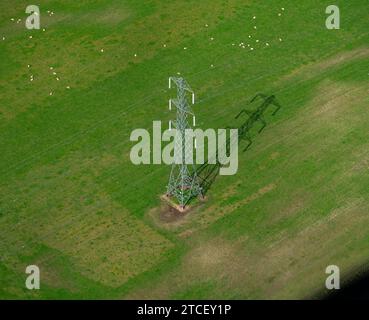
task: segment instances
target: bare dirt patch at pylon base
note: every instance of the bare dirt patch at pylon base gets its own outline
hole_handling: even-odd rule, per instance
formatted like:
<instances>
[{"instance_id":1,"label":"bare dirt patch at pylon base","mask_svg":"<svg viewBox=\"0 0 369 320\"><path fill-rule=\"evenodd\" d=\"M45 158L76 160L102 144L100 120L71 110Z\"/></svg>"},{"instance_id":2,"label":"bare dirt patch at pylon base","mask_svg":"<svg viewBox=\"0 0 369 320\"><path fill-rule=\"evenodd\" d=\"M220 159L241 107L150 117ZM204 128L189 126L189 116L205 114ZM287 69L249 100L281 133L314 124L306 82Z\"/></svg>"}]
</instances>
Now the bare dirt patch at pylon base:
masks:
<instances>
[{"instance_id":1,"label":"bare dirt patch at pylon base","mask_svg":"<svg viewBox=\"0 0 369 320\"><path fill-rule=\"evenodd\" d=\"M183 209L178 205L173 202L170 198L165 195L164 195L160 197L163 202L162 201L161 209L159 215L160 220L165 223L174 223L184 218L188 213L191 209L191 208L192 207L188 206Z\"/></svg>"},{"instance_id":2,"label":"bare dirt patch at pylon base","mask_svg":"<svg viewBox=\"0 0 369 320\"><path fill-rule=\"evenodd\" d=\"M163 202L164 202L175 211L177 211L179 215L183 215L187 213L191 208L191 206L187 205L183 208L181 206L174 202L173 198L170 197L165 194L161 196L160 197Z\"/></svg>"},{"instance_id":3,"label":"bare dirt patch at pylon base","mask_svg":"<svg viewBox=\"0 0 369 320\"><path fill-rule=\"evenodd\" d=\"M168 197L165 195L161 195L160 198L162 201L160 206L152 209L148 213L148 215L158 227L164 228L170 230L176 229L184 225L189 220L192 215L198 211L198 209L202 207L207 198L201 199L195 203L187 206L182 210L179 205L174 202L172 198Z\"/></svg>"}]
</instances>

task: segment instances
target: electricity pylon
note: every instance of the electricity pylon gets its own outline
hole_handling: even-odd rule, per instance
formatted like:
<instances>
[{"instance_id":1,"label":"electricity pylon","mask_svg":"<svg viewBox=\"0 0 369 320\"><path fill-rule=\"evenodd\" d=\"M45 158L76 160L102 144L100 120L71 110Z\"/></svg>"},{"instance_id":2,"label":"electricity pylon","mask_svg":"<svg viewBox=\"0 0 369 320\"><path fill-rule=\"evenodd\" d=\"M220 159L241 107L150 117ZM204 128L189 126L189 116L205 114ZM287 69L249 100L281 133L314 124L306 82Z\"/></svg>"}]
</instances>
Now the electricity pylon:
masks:
<instances>
[{"instance_id":1,"label":"electricity pylon","mask_svg":"<svg viewBox=\"0 0 369 320\"><path fill-rule=\"evenodd\" d=\"M171 110L173 103L177 110L175 121L169 122L169 128L172 128L172 122L174 128L176 129L174 155L175 162L173 163L167 188L167 196L174 196L177 200L182 211L191 199L200 195L202 196L202 190L199 183L196 171L196 168L194 164L187 164L189 161L188 157L192 156L193 152L187 153L189 148L193 148L193 141L185 138L186 130L190 128L188 121L188 117L192 115L193 117L193 125L195 125L195 117L188 103L187 98L188 93L192 94L192 104L194 104L194 93L190 87L184 79L179 77L169 77L169 88L171 88L171 83L174 82L177 88L177 99L169 99L169 109Z\"/></svg>"}]
</instances>

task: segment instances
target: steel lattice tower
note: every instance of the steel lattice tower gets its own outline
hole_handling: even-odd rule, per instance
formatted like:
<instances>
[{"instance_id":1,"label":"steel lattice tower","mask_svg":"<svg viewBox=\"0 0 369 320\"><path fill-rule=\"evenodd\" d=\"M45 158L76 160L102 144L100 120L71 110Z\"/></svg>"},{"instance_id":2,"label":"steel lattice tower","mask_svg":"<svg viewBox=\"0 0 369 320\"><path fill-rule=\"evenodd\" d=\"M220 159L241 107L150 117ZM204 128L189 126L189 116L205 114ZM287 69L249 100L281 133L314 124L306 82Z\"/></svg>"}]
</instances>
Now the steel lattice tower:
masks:
<instances>
[{"instance_id":1,"label":"steel lattice tower","mask_svg":"<svg viewBox=\"0 0 369 320\"><path fill-rule=\"evenodd\" d=\"M177 110L176 119L173 123L173 126L176 130L174 157L177 160L173 163L167 188L167 196L174 196L177 200L181 208L184 209L188 202L193 198L203 194L197 176L195 164L188 165L186 161L187 157L186 151L193 147L193 143L185 139L185 130L189 128L188 117L193 116L193 123L195 126L195 118L193 113L187 100L188 93L192 94L192 102L194 105L194 93L190 87L184 79L179 77L169 77L169 88L171 88L171 82L173 81L177 87L177 99L169 99L169 107L170 111L173 103ZM170 130L172 122L169 122Z\"/></svg>"}]
</instances>

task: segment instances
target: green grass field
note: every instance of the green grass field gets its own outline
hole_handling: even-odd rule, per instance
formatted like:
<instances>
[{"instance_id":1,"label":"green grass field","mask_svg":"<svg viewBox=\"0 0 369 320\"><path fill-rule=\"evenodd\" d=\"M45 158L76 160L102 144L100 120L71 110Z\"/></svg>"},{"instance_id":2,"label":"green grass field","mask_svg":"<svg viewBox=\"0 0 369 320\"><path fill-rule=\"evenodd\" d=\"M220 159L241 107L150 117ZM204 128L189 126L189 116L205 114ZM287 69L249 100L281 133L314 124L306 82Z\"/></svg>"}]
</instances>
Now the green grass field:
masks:
<instances>
[{"instance_id":1,"label":"green grass field","mask_svg":"<svg viewBox=\"0 0 369 320\"><path fill-rule=\"evenodd\" d=\"M3 1L0 6L0 298L7 299L134 299L138 298L199 299L240 299L315 298L324 291L325 269L330 264L339 265L344 282L369 262L369 87L368 2L364 0L334 1L341 9L341 30L327 30L325 8L332 3L324 0L263 0L141 1L127 0L39 1L41 12L41 30L28 30L24 27L26 0L10 4ZM159 197L165 190L171 168L164 165L134 166L130 161L130 132L137 128L151 128L154 120L168 121L175 115L167 109L167 100L176 92L167 90L168 76L184 76L196 93L198 102L194 107L199 128L237 127L240 121L233 118L257 92L275 94L283 107L275 117L267 116L268 125L261 135L254 134L254 143L246 153L239 152L239 170L235 176L219 176L208 193L208 200L177 221L164 221L160 215L163 205ZM41 268L41 290L27 290L25 268L33 263ZM239 42L251 45L243 50Z\"/></svg>"}]
</instances>

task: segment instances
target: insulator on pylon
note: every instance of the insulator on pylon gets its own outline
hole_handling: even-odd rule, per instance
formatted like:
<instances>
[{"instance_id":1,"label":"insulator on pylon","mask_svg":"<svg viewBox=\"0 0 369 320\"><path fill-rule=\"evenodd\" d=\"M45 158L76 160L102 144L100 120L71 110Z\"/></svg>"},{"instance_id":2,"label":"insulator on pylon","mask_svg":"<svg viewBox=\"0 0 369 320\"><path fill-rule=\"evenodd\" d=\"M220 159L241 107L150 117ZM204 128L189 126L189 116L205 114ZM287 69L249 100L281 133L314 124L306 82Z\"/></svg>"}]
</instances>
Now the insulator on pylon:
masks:
<instances>
[{"instance_id":1,"label":"insulator on pylon","mask_svg":"<svg viewBox=\"0 0 369 320\"><path fill-rule=\"evenodd\" d=\"M192 93L192 104L195 104L195 95L196 94Z\"/></svg>"},{"instance_id":2,"label":"insulator on pylon","mask_svg":"<svg viewBox=\"0 0 369 320\"><path fill-rule=\"evenodd\" d=\"M193 126L196 126L196 123L195 116L193 116Z\"/></svg>"}]
</instances>

